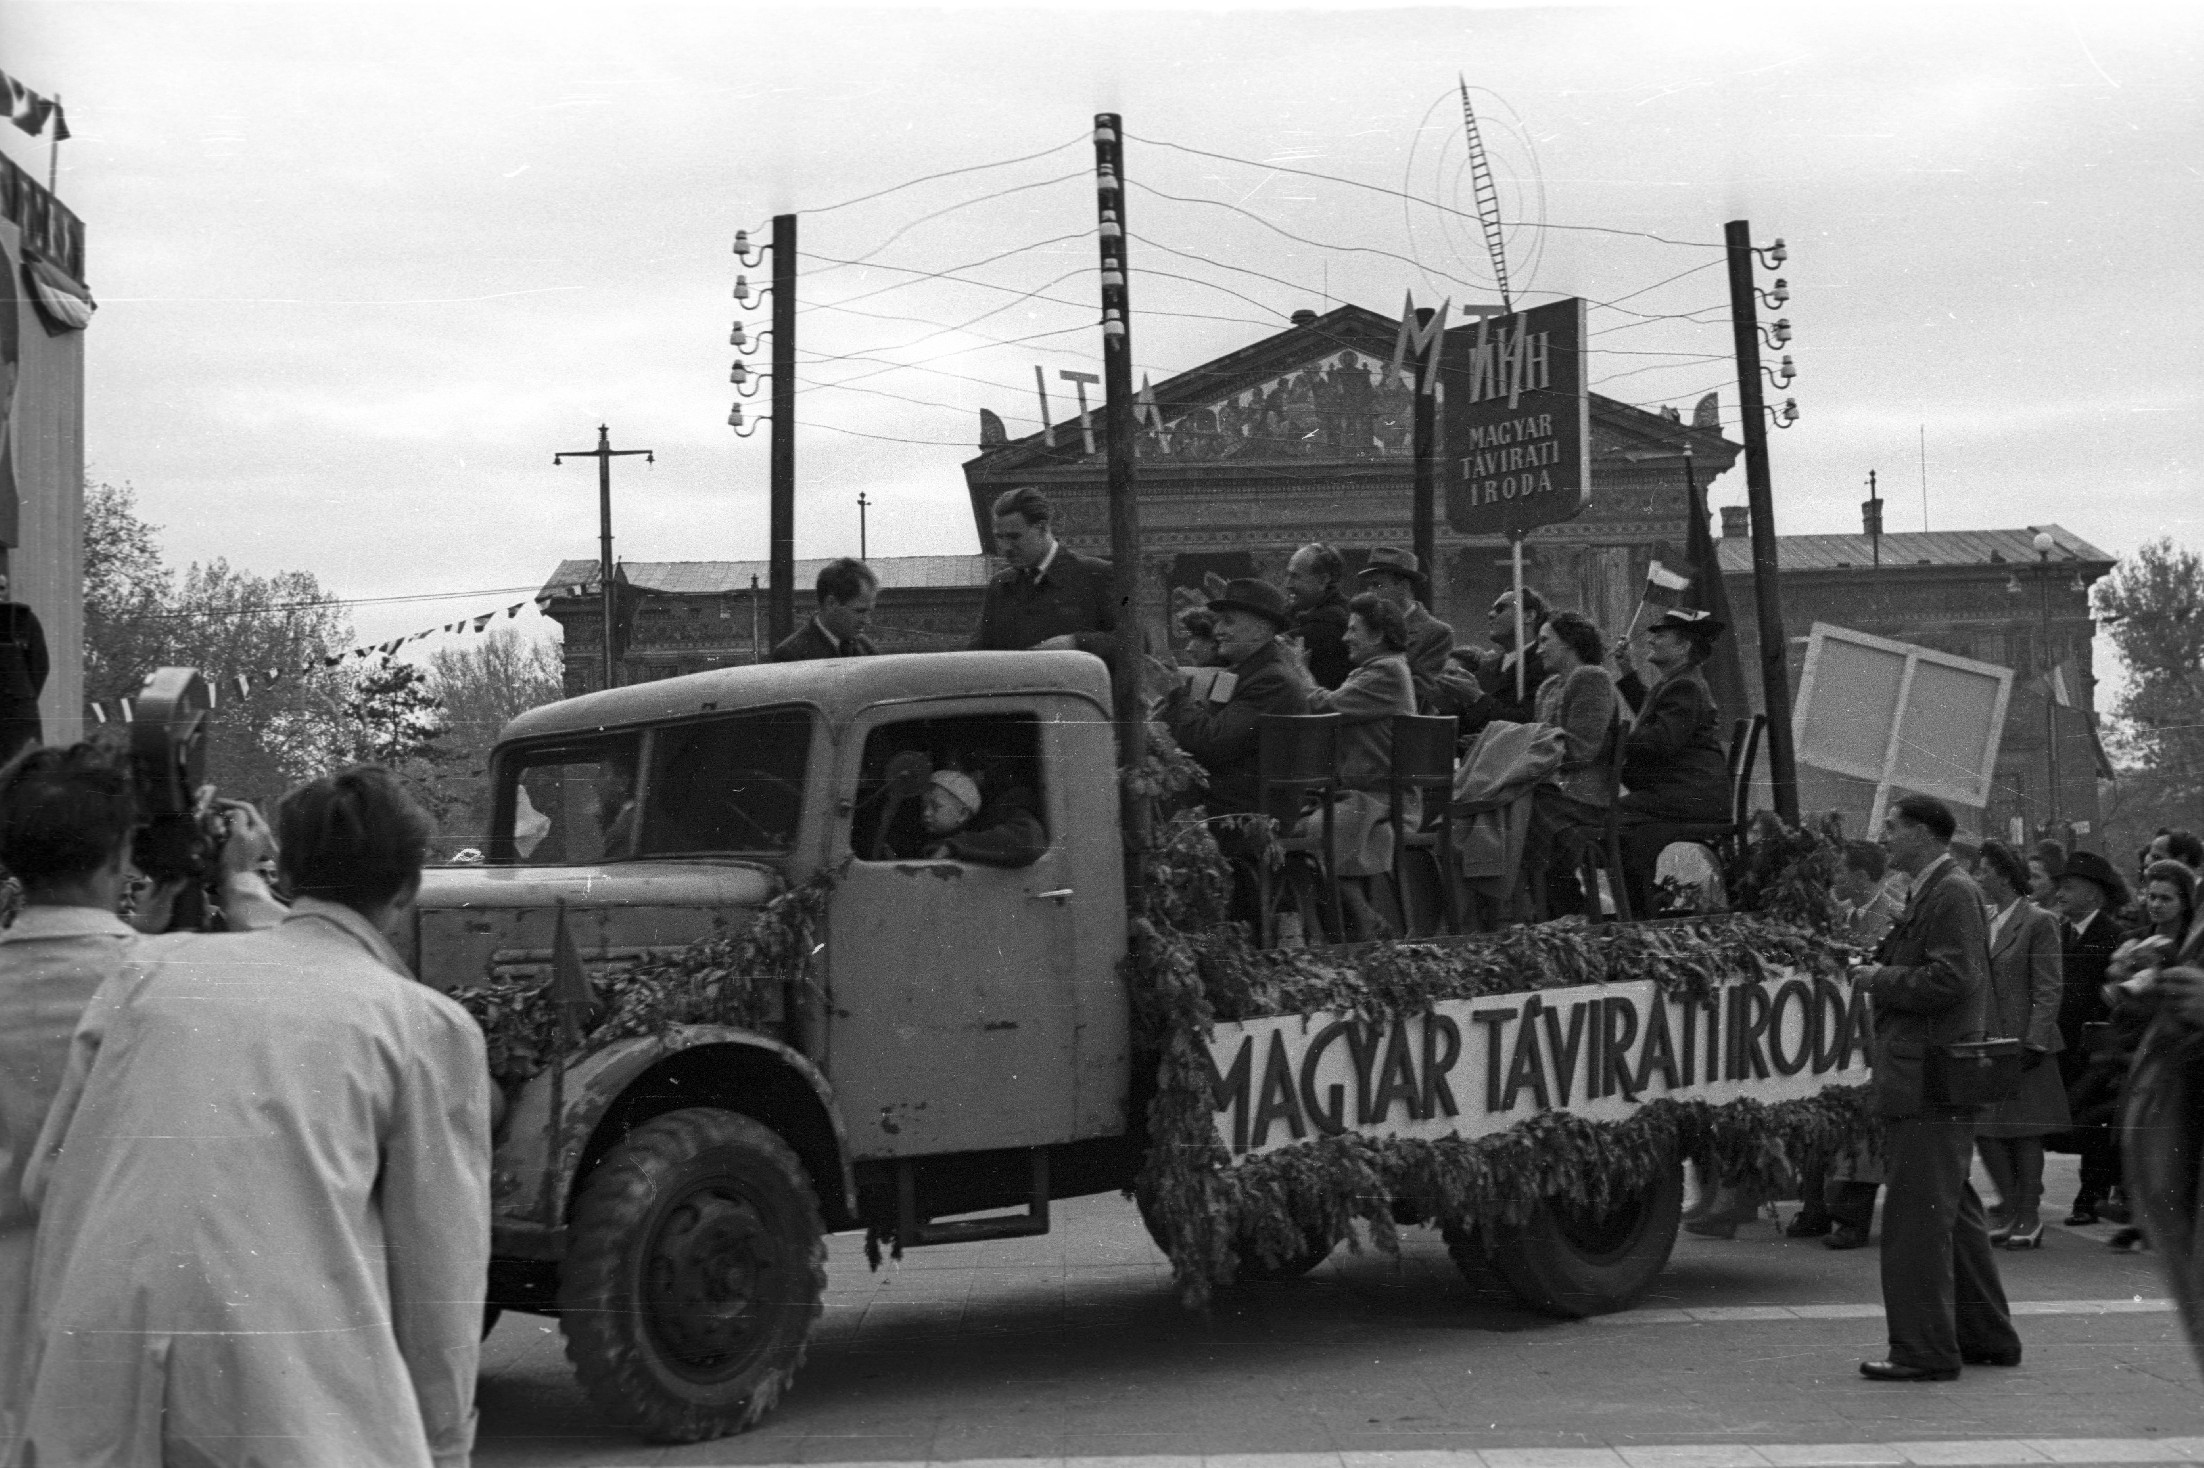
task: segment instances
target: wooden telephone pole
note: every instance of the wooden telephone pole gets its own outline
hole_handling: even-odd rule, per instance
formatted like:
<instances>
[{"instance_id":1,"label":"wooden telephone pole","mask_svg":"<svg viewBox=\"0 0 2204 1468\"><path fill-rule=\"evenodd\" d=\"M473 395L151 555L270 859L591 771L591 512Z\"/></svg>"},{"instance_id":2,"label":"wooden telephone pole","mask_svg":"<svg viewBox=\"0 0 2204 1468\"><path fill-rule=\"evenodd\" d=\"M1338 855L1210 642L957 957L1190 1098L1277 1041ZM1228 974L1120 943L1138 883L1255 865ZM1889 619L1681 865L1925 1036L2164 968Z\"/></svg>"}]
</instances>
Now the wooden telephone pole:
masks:
<instances>
[{"instance_id":1,"label":"wooden telephone pole","mask_svg":"<svg viewBox=\"0 0 2204 1468\"><path fill-rule=\"evenodd\" d=\"M1094 130L1101 288L1108 500L1117 623L1113 681L1120 763L1130 769L1144 758L1146 731L1141 672L1140 528L1135 489L1135 434L1129 322L1129 301L1122 123L1118 114L1098 114ZM1144 843L1145 831L1134 831L1135 843ZM1143 804L1135 800L1128 808L1138 811Z\"/></svg>"},{"instance_id":2,"label":"wooden telephone pole","mask_svg":"<svg viewBox=\"0 0 2204 1468\"><path fill-rule=\"evenodd\" d=\"M642 455L648 463L655 463L653 450L614 450L610 448L608 428L600 424L598 445L592 450L564 451L554 454L555 467L569 457L597 459L599 468L600 533L600 590L602 625L603 687L608 689L618 685L615 656L615 615L613 540L611 524L610 460L615 457Z\"/></svg>"}]
</instances>

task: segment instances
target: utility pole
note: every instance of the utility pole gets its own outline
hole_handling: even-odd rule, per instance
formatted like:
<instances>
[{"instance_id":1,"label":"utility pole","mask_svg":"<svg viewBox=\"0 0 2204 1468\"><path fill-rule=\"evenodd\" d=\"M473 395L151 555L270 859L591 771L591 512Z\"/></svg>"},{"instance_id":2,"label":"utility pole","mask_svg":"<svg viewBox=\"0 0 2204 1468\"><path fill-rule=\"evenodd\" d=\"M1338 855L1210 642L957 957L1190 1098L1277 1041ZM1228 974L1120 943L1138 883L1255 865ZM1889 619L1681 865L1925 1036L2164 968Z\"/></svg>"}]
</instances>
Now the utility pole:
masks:
<instances>
[{"instance_id":1,"label":"utility pole","mask_svg":"<svg viewBox=\"0 0 2204 1468\"><path fill-rule=\"evenodd\" d=\"M1412 523L1413 550L1419 565L1435 592L1438 582L1435 524L1435 479L1436 397L1432 381L1439 344L1436 337L1419 357L1414 388L1412 427L1413 460ZM1435 312L1430 308L1418 308L1415 312L1418 335L1431 324Z\"/></svg>"},{"instance_id":2,"label":"utility pole","mask_svg":"<svg viewBox=\"0 0 2204 1468\"><path fill-rule=\"evenodd\" d=\"M770 499L768 584L770 636L775 646L792 634L794 617L793 557L796 337L797 216L785 213L772 218L772 302Z\"/></svg>"},{"instance_id":3,"label":"utility pole","mask_svg":"<svg viewBox=\"0 0 2204 1468\"><path fill-rule=\"evenodd\" d=\"M1773 799L1777 815L1789 825L1798 826L1800 815L1787 662L1787 638L1782 616L1759 349L1753 250L1748 221L1740 220L1725 224L1727 262L1744 440L1755 601Z\"/></svg>"},{"instance_id":4,"label":"utility pole","mask_svg":"<svg viewBox=\"0 0 2204 1468\"><path fill-rule=\"evenodd\" d=\"M1135 455L1122 128L1119 114L1097 114L1094 135L1098 207L1109 516L1117 622L1113 686L1121 765L1131 769L1144 758L1146 733L1141 674L1140 530L1135 490ZM1136 827L1128 832L1137 847L1146 846L1148 832L1138 828L1145 809L1143 801L1126 803Z\"/></svg>"},{"instance_id":5,"label":"utility pole","mask_svg":"<svg viewBox=\"0 0 2204 1468\"><path fill-rule=\"evenodd\" d=\"M611 524L610 460L614 457L642 455L648 463L655 463L653 450L614 450L610 448L608 428L600 424L598 445L592 450L558 452L554 456L555 466L562 465L566 457L596 458L599 469L600 530L600 565L599 569L602 628L603 688L614 688L618 682L615 652L616 602L614 587L613 538Z\"/></svg>"},{"instance_id":6,"label":"utility pole","mask_svg":"<svg viewBox=\"0 0 2204 1468\"><path fill-rule=\"evenodd\" d=\"M1871 540L1872 566L1879 568L1880 539L1883 533L1883 513L1877 485L1877 472L1871 469L1867 482L1870 493L1868 499L1863 505L1863 515L1866 530Z\"/></svg>"},{"instance_id":7,"label":"utility pole","mask_svg":"<svg viewBox=\"0 0 2204 1468\"><path fill-rule=\"evenodd\" d=\"M867 539L867 511L871 503L862 489L856 501L860 514L860 560L868 560Z\"/></svg>"},{"instance_id":8,"label":"utility pole","mask_svg":"<svg viewBox=\"0 0 2204 1468\"><path fill-rule=\"evenodd\" d=\"M2047 531L2038 531L2032 543L2039 557L2039 603L2041 655L2050 818L2054 834L2061 840L2061 785L2056 726L2058 667L2052 644L2052 627L2049 593L2053 572L2049 558L2057 542Z\"/></svg>"}]
</instances>

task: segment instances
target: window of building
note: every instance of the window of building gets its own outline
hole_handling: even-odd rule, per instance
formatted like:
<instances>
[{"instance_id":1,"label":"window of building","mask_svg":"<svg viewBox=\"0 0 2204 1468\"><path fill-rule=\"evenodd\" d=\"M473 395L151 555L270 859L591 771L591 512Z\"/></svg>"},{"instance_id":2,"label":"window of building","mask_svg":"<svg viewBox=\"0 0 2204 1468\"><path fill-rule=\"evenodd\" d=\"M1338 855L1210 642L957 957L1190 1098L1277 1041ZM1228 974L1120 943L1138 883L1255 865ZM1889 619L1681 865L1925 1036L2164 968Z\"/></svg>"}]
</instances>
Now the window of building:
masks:
<instances>
[{"instance_id":1,"label":"window of building","mask_svg":"<svg viewBox=\"0 0 2204 1468\"><path fill-rule=\"evenodd\" d=\"M1011 802L1027 807L1045 828L1047 822L1039 721L1035 714L1021 713L906 720L876 727L866 739L851 827L851 853L863 860L897 860L918 856L931 844L922 813L923 797L904 798L887 788L889 762L905 751L920 752L934 771L956 770L973 778L983 802L974 826L984 825Z\"/></svg>"}]
</instances>

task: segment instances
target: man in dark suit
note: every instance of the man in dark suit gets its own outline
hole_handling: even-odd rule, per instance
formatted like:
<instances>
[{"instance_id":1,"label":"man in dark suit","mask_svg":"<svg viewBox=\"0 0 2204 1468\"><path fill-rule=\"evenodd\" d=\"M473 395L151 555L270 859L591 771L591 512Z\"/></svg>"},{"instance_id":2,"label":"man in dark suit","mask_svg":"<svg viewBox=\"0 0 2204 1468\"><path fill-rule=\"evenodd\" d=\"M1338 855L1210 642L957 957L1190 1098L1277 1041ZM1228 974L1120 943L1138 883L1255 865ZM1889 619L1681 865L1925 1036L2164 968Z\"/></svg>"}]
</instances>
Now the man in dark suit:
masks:
<instances>
[{"instance_id":1,"label":"man in dark suit","mask_svg":"<svg viewBox=\"0 0 2204 1468\"><path fill-rule=\"evenodd\" d=\"M819 573L815 587L817 610L808 624L773 648L768 661L781 662L874 655L876 648L864 635L877 598L877 579L863 561L845 557L829 562Z\"/></svg>"},{"instance_id":2,"label":"man in dark suit","mask_svg":"<svg viewBox=\"0 0 2204 1468\"><path fill-rule=\"evenodd\" d=\"M0 570L0 764L27 747L42 743L42 725L38 701L50 669L50 658L40 622L30 607L9 599L7 574Z\"/></svg>"},{"instance_id":3,"label":"man in dark suit","mask_svg":"<svg viewBox=\"0 0 2204 1468\"><path fill-rule=\"evenodd\" d=\"M1873 1080L1875 1100L1885 1123L1886 1198L1881 1273L1890 1347L1888 1359L1861 1363L1861 1375L1875 1381L1943 1381L1957 1379L1962 1364L2018 1365L2022 1351L1999 1279L1982 1205L1968 1180L1976 1110L1932 1102L1926 1091L1927 1056L1933 1048L1982 1037L1988 978L1987 929L1981 893L1948 852L1956 824L1948 807L1931 797L1912 795L1899 799L1884 823L1883 842L1893 864L1914 878L1908 906L1872 963L1853 969L1853 981L1870 995L1874 1019Z\"/></svg>"},{"instance_id":4,"label":"man in dark suit","mask_svg":"<svg viewBox=\"0 0 2204 1468\"><path fill-rule=\"evenodd\" d=\"M1222 596L1206 605L1217 617L1215 632L1221 662L1231 678L1228 690L1220 680L1197 695L1184 683L1170 694L1160 712L1177 743L1209 774L1209 790L1202 802L1212 814L1255 811L1259 795L1258 730L1262 714L1307 714L1307 680L1278 643L1278 637L1293 621L1285 596L1278 589L1254 578L1228 581Z\"/></svg>"},{"instance_id":5,"label":"man in dark suit","mask_svg":"<svg viewBox=\"0 0 2204 1468\"><path fill-rule=\"evenodd\" d=\"M2095 852L2077 850L2068 856L2056 887L2061 913L2062 987L2057 1026L2064 1046L2056 1057L2070 1100L2091 1059L2084 1027L2109 1020L2110 1011L2102 993L2110 957L2123 940L2114 915L2129 902L2128 891L2110 861ZM2097 1222L2097 1207L2120 1182L2118 1157L2109 1128L2091 1126L2066 1135L2079 1147L2081 1162L2079 1185L2067 1226L2078 1227Z\"/></svg>"},{"instance_id":6,"label":"man in dark suit","mask_svg":"<svg viewBox=\"0 0 2204 1468\"><path fill-rule=\"evenodd\" d=\"M1114 641L1116 610L1110 562L1075 554L1062 546L1052 533L1053 507L1037 487L1027 486L1006 491L993 504L996 551L1009 563L987 586L980 622L969 647L976 650L1076 649L1109 658Z\"/></svg>"},{"instance_id":7,"label":"man in dark suit","mask_svg":"<svg viewBox=\"0 0 2204 1468\"><path fill-rule=\"evenodd\" d=\"M1350 673L1352 664L1344 642L1350 614L1339 584L1345 567L1338 550L1316 541L1300 547L1290 559L1285 573L1285 588L1294 616L1292 634L1300 638L1306 651L1308 672L1317 684L1328 690L1337 689Z\"/></svg>"}]
</instances>

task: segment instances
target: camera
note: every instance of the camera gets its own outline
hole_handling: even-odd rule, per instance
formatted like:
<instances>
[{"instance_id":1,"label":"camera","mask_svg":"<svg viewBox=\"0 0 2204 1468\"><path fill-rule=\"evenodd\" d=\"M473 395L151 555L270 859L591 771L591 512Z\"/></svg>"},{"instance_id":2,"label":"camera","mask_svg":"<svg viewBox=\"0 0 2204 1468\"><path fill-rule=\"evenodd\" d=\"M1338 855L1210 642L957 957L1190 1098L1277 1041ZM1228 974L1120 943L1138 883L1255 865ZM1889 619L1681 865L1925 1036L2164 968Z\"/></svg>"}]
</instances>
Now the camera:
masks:
<instances>
[{"instance_id":1,"label":"camera","mask_svg":"<svg viewBox=\"0 0 2204 1468\"><path fill-rule=\"evenodd\" d=\"M169 667L151 673L134 703L135 715L130 725L129 764L140 817L133 844L135 866L157 884L186 880L173 909L170 932L206 929L217 911L206 893L217 874L221 850L228 833L228 815L213 806L212 787L205 782L206 747L213 714L209 686L196 669Z\"/></svg>"}]
</instances>

